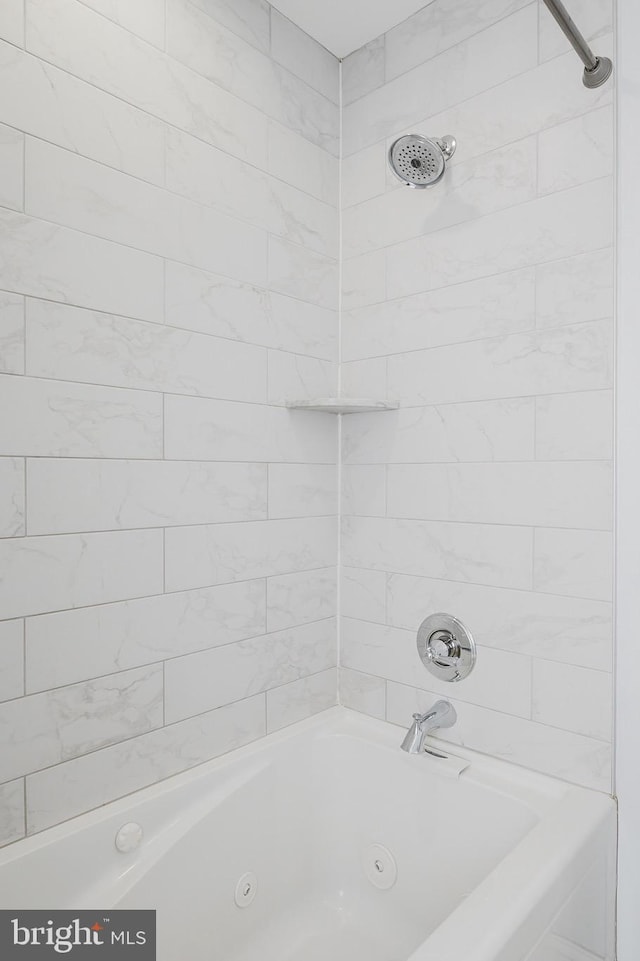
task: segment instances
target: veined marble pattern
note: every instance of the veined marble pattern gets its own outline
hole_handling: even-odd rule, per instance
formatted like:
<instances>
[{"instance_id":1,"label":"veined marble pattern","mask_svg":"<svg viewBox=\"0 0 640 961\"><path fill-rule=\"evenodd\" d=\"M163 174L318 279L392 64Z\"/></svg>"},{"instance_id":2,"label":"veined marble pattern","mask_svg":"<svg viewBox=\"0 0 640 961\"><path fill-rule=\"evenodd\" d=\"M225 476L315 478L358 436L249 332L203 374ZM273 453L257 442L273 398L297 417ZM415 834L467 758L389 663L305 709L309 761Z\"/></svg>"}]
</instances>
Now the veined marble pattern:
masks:
<instances>
[{"instance_id":1,"label":"veined marble pattern","mask_svg":"<svg viewBox=\"0 0 640 961\"><path fill-rule=\"evenodd\" d=\"M5 845L23 837L26 831L25 818L25 807L24 800L25 792L23 779L19 779L0 785L0 845Z\"/></svg>"},{"instance_id":2,"label":"veined marble pattern","mask_svg":"<svg viewBox=\"0 0 640 961\"><path fill-rule=\"evenodd\" d=\"M29 534L49 534L223 522L261 519L267 516L267 465L200 462L72 459L37 458L28 460L27 497L29 505Z\"/></svg>"},{"instance_id":3,"label":"veined marble pattern","mask_svg":"<svg viewBox=\"0 0 640 961\"><path fill-rule=\"evenodd\" d=\"M180 658L173 659L165 664L166 699L165 708L167 721L171 723L274 688L335 666L336 653L335 640L335 620L329 619Z\"/></svg>"},{"instance_id":4,"label":"veined marble pattern","mask_svg":"<svg viewBox=\"0 0 640 961\"><path fill-rule=\"evenodd\" d=\"M191 526L167 529L165 537L166 561L166 590L184 590L209 585L328 567L335 561L337 533L335 517L312 517L303 519L261 521L236 524Z\"/></svg>"},{"instance_id":5,"label":"veined marble pattern","mask_svg":"<svg viewBox=\"0 0 640 961\"><path fill-rule=\"evenodd\" d=\"M27 618L26 624L26 691L31 693L129 669L264 634L266 630L265 600L266 592L263 579L178 593L166 594ZM22 622L7 622L16 626Z\"/></svg>"},{"instance_id":6,"label":"veined marble pattern","mask_svg":"<svg viewBox=\"0 0 640 961\"><path fill-rule=\"evenodd\" d=\"M342 418L341 701L350 707L406 727L413 711L427 709L435 697L454 696L459 722L443 738L606 792L611 790L612 514L614 251L612 174L614 164L612 84L587 92L576 78L575 57L545 7L520 0L438 0L348 58L343 66L344 87L342 193L344 232L342 356L342 389L358 387L399 402L400 410ZM424 616L442 609L463 618L480 644L477 668L455 691L434 681L416 658L415 633ZM394 138L410 132L456 136L458 147L441 183L431 191L407 191L395 180L384 157ZM612 51L610 0L596 0L580 25L606 56Z\"/></svg>"},{"instance_id":7,"label":"veined marble pattern","mask_svg":"<svg viewBox=\"0 0 640 961\"><path fill-rule=\"evenodd\" d=\"M155 665L80 684L12 700L0 706L0 728L2 732L3 752L0 764L0 779L4 781L50 766L78 755L84 754L111 743L161 726L163 715L163 665Z\"/></svg>"},{"instance_id":8,"label":"veined marble pattern","mask_svg":"<svg viewBox=\"0 0 640 961\"><path fill-rule=\"evenodd\" d=\"M262 348L170 327L29 299L27 303L26 335L28 360L26 374L39 377L180 394L191 394L258 403L265 402L267 391L267 352ZM237 369L242 369L247 376L238 379Z\"/></svg>"},{"instance_id":9,"label":"veined marble pattern","mask_svg":"<svg viewBox=\"0 0 640 961\"><path fill-rule=\"evenodd\" d=\"M149 530L39 537L8 538L0 541L0 619L84 606L162 592L163 578L162 531Z\"/></svg>"},{"instance_id":10,"label":"veined marble pattern","mask_svg":"<svg viewBox=\"0 0 640 961\"><path fill-rule=\"evenodd\" d=\"M336 670L332 668L269 690L266 695L267 713L267 733L274 732L322 711L327 710L337 703L337 687Z\"/></svg>"},{"instance_id":11,"label":"veined marble pattern","mask_svg":"<svg viewBox=\"0 0 640 961\"><path fill-rule=\"evenodd\" d=\"M24 0L7 0L2 6L0 14L0 36L13 44L21 47L24 43Z\"/></svg>"},{"instance_id":12,"label":"veined marble pattern","mask_svg":"<svg viewBox=\"0 0 640 961\"><path fill-rule=\"evenodd\" d=\"M339 64L332 56L262 0L135 0L5 0L0 17L0 405L6 413L0 428L0 714L6 748L0 773L0 845L41 829L262 736L276 729L331 705L336 697L337 418L285 408L292 396L333 393L337 386ZM220 651L214 701L225 705L171 724L164 715L164 665ZM264 683L246 674L241 661L247 644L257 646Z\"/></svg>"},{"instance_id":13,"label":"veined marble pattern","mask_svg":"<svg viewBox=\"0 0 640 961\"><path fill-rule=\"evenodd\" d=\"M14 537L25 533L25 487L24 464L23 459L0 457L0 537Z\"/></svg>"},{"instance_id":14,"label":"veined marble pattern","mask_svg":"<svg viewBox=\"0 0 640 961\"><path fill-rule=\"evenodd\" d=\"M22 697L24 690L24 625L22 620L0 621L0 701L9 700Z\"/></svg>"},{"instance_id":15,"label":"veined marble pattern","mask_svg":"<svg viewBox=\"0 0 640 961\"><path fill-rule=\"evenodd\" d=\"M341 353L343 390L399 399L400 410L342 418L343 491L341 699L350 707L404 725L412 710L441 695L415 657L414 629L429 610L448 609L466 619L480 644L480 666L456 694L460 722L446 737L598 789L610 790L611 551L609 477L612 438L611 319L613 315L611 85L587 92L576 78L576 61L547 12L521 0L440 0L345 60L340 118L336 60L262 0L138 0L26 0L5 0L0 11L0 273L0 405L9 412L0 430L0 722L12 726L0 782L0 843L11 842L328 708L336 697L337 417L284 408L290 397L335 392ZM458 137L458 151L437 191L405 191L386 169L389 141L412 129ZM583 26L605 54L611 49L609 1L595 0ZM338 187L341 176L345 256L339 272ZM337 344L340 272L344 343ZM345 160L337 159L341 119Z\"/></svg>"},{"instance_id":16,"label":"veined marble pattern","mask_svg":"<svg viewBox=\"0 0 640 961\"><path fill-rule=\"evenodd\" d=\"M164 129L159 120L45 62L32 57L16 47L0 42L0 120L25 132L153 183L162 184L164 176Z\"/></svg>"},{"instance_id":17,"label":"veined marble pattern","mask_svg":"<svg viewBox=\"0 0 640 961\"><path fill-rule=\"evenodd\" d=\"M221 26L184 0L169 0L168 52L173 57L273 118L302 133L310 140L333 153L338 155L339 121L337 105L307 85L297 77ZM302 97L299 93L300 86L305 89ZM334 61L337 78L338 63Z\"/></svg>"},{"instance_id":18,"label":"veined marble pattern","mask_svg":"<svg viewBox=\"0 0 640 961\"><path fill-rule=\"evenodd\" d=\"M5 207L9 207L16 210L22 210L24 195L24 134L7 127L0 125L0 204Z\"/></svg>"},{"instance_id":19,"label":"veined marble pattern","mask_svg":"<svg viewBox=\"0 0 640 961\"><path fill-rule=\"evenodd\" d=\"M27 779L27 804L28 834L40 831L63 820L135 791L248 743L265 734L265 698L260 695L133 738L31 775Z\"/></svg>"},{"instance_id":20,"label":"veined marble pattern","mask_svg":"<svg viewBox=\"0 0 640 961\"><path fill-rule=\"evenodd\" d=\"M173 326L328 360L335 360L337 356L337 318L332 310L251 285L237 282L169 261L166 265L166 322Z\"/></svg>"},{"instance_id":21,"label":"veined marble pattern","mask_svg":"<svg viewBox=\"0 0 640 961\"><path fill-rule=\"evenodd\" d=\"M115 389L49 380L0 375L0 409L19 411L18 417L1 419L0 428L0 453L37 456L120 457L152 458L162 456L162 397L159 393Z\"/></svg>"},{"instance_id":22,"label":"veined marble pattern","mask_svg":"<svg viewBox=\"0 0 640 961\"><path fill-rule=\"evenodd\" d=\"M337 573L335 567L326 569L274 576L267 579L267 629L272 632L335 616L337 612Z\"/></svg>"},{"instance_id":23,"label":"veined marble pattern","mask_svg":"<svg viewBox=\"0 0 640 961\"><path fill-rule=\"evenodd\" d=\"M164 7L155 0L136 0L135 4L126 0L80 0L85 4L150 43L160 48L164 47L165 27L165 14Z\"/></svg>"},{"instance_id":24,"label":"veined marble pattern","mask_svg":"<svg viewBox=\"0 0 640 961\"><path fill-rule=\"evenodd\" d=\"M17 374L24 373L25 309L24 300L21 296L0 291L0 372Z\"/></svg>"}]
</instances>

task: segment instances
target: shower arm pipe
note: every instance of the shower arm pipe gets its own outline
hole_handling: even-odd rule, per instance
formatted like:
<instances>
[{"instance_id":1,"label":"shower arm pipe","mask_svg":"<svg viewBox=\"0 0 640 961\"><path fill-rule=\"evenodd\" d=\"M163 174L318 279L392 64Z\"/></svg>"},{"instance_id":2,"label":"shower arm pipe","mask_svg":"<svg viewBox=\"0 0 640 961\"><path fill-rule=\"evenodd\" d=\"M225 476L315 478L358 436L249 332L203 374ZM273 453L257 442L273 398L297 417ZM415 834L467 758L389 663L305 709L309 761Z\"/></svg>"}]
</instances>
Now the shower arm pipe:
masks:
<instances>
[{"instance_id":1,"label":"shower arm pipe","mask_svg":"<svg viewBox=\"0 0 640 961\"><path fill-rule=\"evenodd\" d=\"M585 67L583 81L586 87L597 87L604 83L612 73L612 62L606 57L600 58L595 55L576 26L561 0L543 0L548 9L582 61Z\"/></svg>"}]
</instances>

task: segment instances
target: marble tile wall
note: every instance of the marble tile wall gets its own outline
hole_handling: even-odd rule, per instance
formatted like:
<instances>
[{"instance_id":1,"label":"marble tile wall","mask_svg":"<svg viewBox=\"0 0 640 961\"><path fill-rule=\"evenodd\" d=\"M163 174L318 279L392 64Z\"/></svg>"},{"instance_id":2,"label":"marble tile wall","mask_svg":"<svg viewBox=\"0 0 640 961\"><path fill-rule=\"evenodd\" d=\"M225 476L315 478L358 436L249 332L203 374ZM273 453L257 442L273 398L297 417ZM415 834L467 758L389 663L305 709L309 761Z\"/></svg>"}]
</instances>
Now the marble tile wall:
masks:
<instances>
[{"instance_id":1,"label":"marble tile wall","mask_svg":"<svg viewBox=\"0 0 640 961\"><path fill-rule=\"evenodd\" d=\"M289 412L284 401L335 385L337 359L339 99L339 64L324 49L259 0L4 0L0 8L0 516L0 843L8 843L246 743L331 705L336 699L337 424L331 415Z\"/></svg>"},{"instance_id":2,"label":"marble tile wall","mask_svg":"<svg viewBox=\"0 0 640 961\"><path fill-rule=\"evenodd\" d=\"M441 695L453 699L460 721L443 738L606 792L611 786L612 547L613 135L612 84L590 92L581 85L581 66L543 4L517 0L438 0L350 57L343 64L343 384L400 402L398 412L351 415L343 419L341 702L351 707L405 726L413 713ZM440 609L462 617L476 636L480 651L475 674L457 686L438 683L420 664L414 633L424 616ZM455 135L459 146L442 182L431 191L407 191L386 168L386 151L393 139L412 130L428 136ZM579 25L602 54L612 51L611 0L594 0L581 9Z\"/></svg>"}]
</instances>

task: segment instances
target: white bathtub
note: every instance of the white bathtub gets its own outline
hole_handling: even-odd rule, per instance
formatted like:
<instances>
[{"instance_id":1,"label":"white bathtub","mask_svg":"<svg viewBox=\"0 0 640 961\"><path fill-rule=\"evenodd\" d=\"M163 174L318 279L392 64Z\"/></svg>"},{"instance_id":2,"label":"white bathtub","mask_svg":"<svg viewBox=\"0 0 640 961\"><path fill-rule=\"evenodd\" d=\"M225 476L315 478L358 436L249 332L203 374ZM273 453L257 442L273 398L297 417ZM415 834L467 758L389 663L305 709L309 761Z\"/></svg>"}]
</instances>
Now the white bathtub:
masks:
<instances>
[{"instance_id":1,"label":"white bathtub","mask_svg":"<svg viewBox=\"0 0 640 961\"><path fill-rule=\"evenodd\" d=\"M14 909L140 907L158 909L158 961L482 961L550 961L558 936L550 933L565 908L577 924L604 930L611 892L605 888L615 820L614 804L609 798L456 748L456 761L404 754L399 748L402 730L337 708L255 744L14 845L0 853L0 906ZM145 836L138 850L122 855L113 842L119 827L132 820L142 825ZM256 897L248 907L238 907L233 899L238 879L249 871L256 875ZM366 873L385 885L394 871L376 844L385 847L397 864L397 882L384 891L373 885ZM556 957L614 957L610 942L596 954L560 954ZM589 876L588 903L575 901ZM578 930L573 947L588 943Z\"/></svg>"}]
</instances>

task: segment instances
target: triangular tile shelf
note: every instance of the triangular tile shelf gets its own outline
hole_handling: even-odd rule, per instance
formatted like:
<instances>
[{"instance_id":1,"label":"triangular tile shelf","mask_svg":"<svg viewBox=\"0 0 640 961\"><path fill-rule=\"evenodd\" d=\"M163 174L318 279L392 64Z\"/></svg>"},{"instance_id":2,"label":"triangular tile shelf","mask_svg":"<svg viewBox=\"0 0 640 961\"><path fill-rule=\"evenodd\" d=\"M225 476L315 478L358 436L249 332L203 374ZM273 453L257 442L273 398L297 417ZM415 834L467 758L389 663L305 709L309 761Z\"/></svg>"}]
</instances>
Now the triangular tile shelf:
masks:
<instances>
[{"instance_id":1,"label":"triangular tile shelf","mask_svg":"<svg viewBox=\"0 0 640 961\"><path fill-rule=\"evenodd\" d=\"M391 410L399 408L398 402L366 398L326 397L310 399L289 401L285 405L290 408L318 411L340 414L358 413Z\"/></svg>"}]
</instances>

